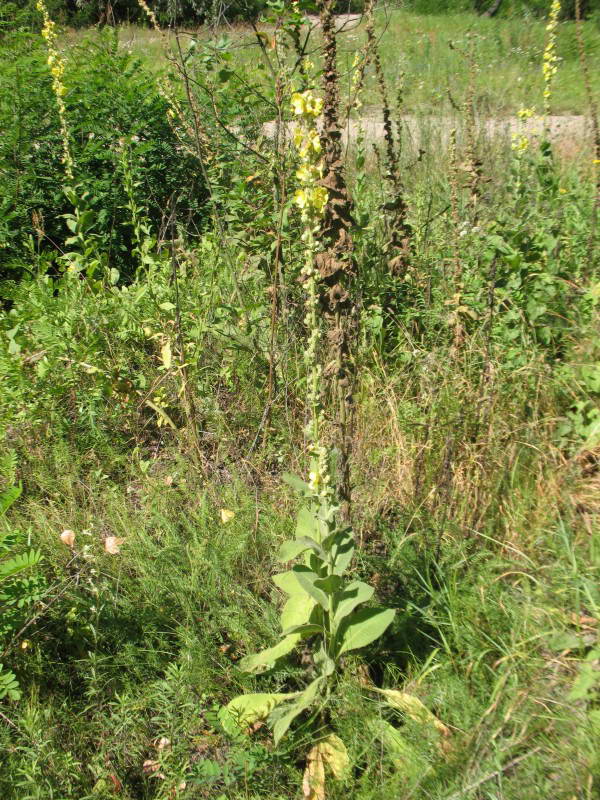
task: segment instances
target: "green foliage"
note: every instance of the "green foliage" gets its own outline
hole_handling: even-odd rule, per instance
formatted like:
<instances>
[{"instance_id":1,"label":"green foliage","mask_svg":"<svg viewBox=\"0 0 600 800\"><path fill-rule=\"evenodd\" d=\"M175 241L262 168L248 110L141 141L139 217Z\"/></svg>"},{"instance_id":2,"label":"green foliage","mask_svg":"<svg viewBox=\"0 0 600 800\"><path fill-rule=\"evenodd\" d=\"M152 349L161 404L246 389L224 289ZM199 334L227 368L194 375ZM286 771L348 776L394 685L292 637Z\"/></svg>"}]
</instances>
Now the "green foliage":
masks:
<instances>
[{"instance_id":1,"label":"green foliage","mask_svg":"<svg viewBox=\"0 0 600 800\"><path fill-rule=\"evenodd\" d=\"M116 268L124 277L132 275L138 265L132 255L131 226L123 210L129 201L120 166L120 139L130 141L130 169L138 204L143 199L150 222L157 231L166 222L169 204L177 204L178 213L192 225L202 226L205 189L195 159L182 150L167 118L168 104L138 60L120 46L114 33L108 31L68 50L65 100L79 194L86 194L86 232L93 234L103 253L103 269ZM58 118L54 110L45 52L39 38L23 35L7 37L0 45L2 56L0 71L0 125L5 132L0 149L2 199L0 209L0 276L22 276L23 262L32 259L26 272L47 268L50 259L64 249L69 235L69 214L73 213L72 198L65 197Z\"/></svg>"},{"instance_id":2,"label":"green foliage","mask_svg":"<svg viewBox=\"0 0 600 800\"><path fill-rule=\"evenodd\" d=\"M292 694L258 695L243 695L231 701L223 711L223 720L236 720L242 729L258 719L267 719L273 728L274 742L278 743L298 716L317 705L316 714L322 715L331 689L330 684L338 678L340 657L346 652L366 647L383 634L394 618L395 610L371 608L354 609L371 598L374 590L363 582L345 578L355 550L351 531L339 524L338 507L329 499L292 476L291 483L300 487L305 504L299 512L295 539L284 542L280 549L279 561L287 562L305 553L305 563L293 566L291 570L275 576L274 581L288 596L281 613L282 640L279 644L255 655L246 656L239 664L247 672L260 672L272 667L306 638L311 641L317 675L303 691Z\"/></svg>"},{"instance_id":3,"label":"green foliage","mask_svg":"<svg viewBox=\"0 0 600 800\"><path fill-rule=\"evenodd\" d=\"M0 531L0 645L5 653L13 643L11 639L18 633L34 605L39 601L44 589L44 580L40 574L24 576L38 565L42 558L40 550L29 549L20 553L16 551L23 546L24 537L11 531ZM0 664L0 699L7 697L12 700L19 700L21 693L15 674ZM12 486L0 492L0 520L21 495L21 486Z\"/></svg>"},{"instance_id":4,"label":"green foliage","mask_svg":"<svg viewBox=\"0 0 600 800\"><path fill-rule=\"evenodd\" d=\"M417 120L420 152L403 132L402 165L415 255L403 275L388 271L388 215L378 164L365 144L356 160L354 237L361 319L357 340L353 530L340 522L335 495L283 472L307 472L304 285L298 280L306 243L291 212L296 166L287 146L278 155L260 126L273 117L277 88L244 41L194 37L184 55L206 145L204 165L211 192L205 207L200 162L179 152L153 79L107 36L88 53L70 51L67 84L80 187L64 195L56 125L43 53L5 37L1 73L13 80L0 102L10 135L3 145L3 305L0 311L0 430L6 447L0 458L5 487L0 497L0 694L6 712L0 725L0 795L10 800L78 798L284 800L298 796L306 755L305 787L337 800L419 799L500 792L508 800L593 794L597 780L598 682L598 263L594 257L590 160L542 143L517 158L508 141L480 132L481 193L475 214L462 185L452 187L443 135ZM403 43L414 75L431 63L432 91L445 92L429 20L392 15L424 30ZM494 19L499 38L477 43L481 54L522 47L520 33ZM11 91L24 136L39 125L42 154L21 142L9 109ZM22 220L40 207L62 253ZM174 195L178 217L160 228ZM327 403L321 424L326 438L333 427ZM282 61L279 91L287 91L287 65ZM478 81L507 80L483 69ZM457 219L448 213L453 191L457 194ZM439 22L465 27L462 16Z\"/></svg>"}]
</instances>

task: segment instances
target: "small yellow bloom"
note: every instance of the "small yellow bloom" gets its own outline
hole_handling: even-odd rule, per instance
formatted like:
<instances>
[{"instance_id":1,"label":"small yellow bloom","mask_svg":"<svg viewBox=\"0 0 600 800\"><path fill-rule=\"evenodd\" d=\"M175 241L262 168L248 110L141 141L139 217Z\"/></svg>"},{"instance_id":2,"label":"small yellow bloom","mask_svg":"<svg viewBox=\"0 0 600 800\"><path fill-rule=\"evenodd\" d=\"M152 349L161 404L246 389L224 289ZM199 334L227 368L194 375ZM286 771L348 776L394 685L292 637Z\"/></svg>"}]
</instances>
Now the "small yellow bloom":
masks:
<instances>
[{"instance_id":1,"label":"small yellow bloom","mask_svg":"<svg viewBox=\"0 0 600 800\"><path fill-rule=\"evenodd\" d=\"M322 214L326 206L328 199L328 194L327 190L323 187L314 187L312 194L312 202L315 209L319 214Z\"/></svg>"},{"instance_id":2,"label":"small yellow bloom","mask_svg":"<svg viewBox=\"0 0 600 800\"><path fill-rule=\"evenodd\" d=\"M306 113L307 113L317 118L322 112L323 108L323 102L322 98L309 95L306 99Z\"/></svg>"},{"instance_id":3,"label":"small yellow bloom","mask_svg":"<svg viewBox=\"0 0 600 800\"><path fill-rule=\"evenodd\" d=\"M228 509L222 508L224 509L220 509L220 516L222 524L226 524L232 520L233 520L235 516L235 512Z\"/></svg>"},{"instance_id":4,"label":"small yellow bloom","mask_svg":"<svg viewBox=\"0 0 600 800\"><path fill-rule=\"evenodd\" d=\"M310 145L315 153L319 154L321 151L321 144L320 137L317 131L314 131L310 138Z\"/></svg>"},{"instance_id":5,"label":"small yellow bloom","mask_svg":"<svg viewBox=\"0 0 600 800\"><path fill-rule=\"evenodd\" d=\"M300 115L304 114L306 110L305 99L303 94L298 93L294 93L291 98L291 103L294 114Z\"/></svg>"},{"instance_id":6,"label":"small yellow bloom","mask_svg":"<svg viewBox=\"0 0 600 800\"><path fill-rule=\"evenodd\" d=\"M535 108L522 108L516 113L521 121L525 121L533 117L535 113Z\"/></svg>"},{"instance_id":7,"label":"small yellow bloom","mask_svg":"<svg viewBox=\"0 0 600 800\"><path fill-rule=\"evenodd\" d=\"M294 196L294 202L299 208L303 210L307 205L308 201L308 197L307 192L303 189L297 189Z\"/></svg>"}]
</instances>

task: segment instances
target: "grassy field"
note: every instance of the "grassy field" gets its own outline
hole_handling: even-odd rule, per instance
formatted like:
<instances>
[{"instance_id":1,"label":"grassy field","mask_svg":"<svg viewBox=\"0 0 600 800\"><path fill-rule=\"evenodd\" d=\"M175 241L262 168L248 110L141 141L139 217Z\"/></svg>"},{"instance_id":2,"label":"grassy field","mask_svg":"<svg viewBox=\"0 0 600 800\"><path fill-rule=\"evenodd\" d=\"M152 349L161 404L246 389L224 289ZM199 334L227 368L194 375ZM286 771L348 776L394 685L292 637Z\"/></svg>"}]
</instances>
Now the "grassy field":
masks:
<instances>
[{"instance_id":1,"label":"grassy field","mask_svg":"<svg viewBox=\"0 0 600 800\"><path fill-rule=\"evenodd\" d=\"M452 111L452 102L461 103L469 80L468 60L464 56L472 51L477 66L475 81L477 114L493 117L516 113L521 107L539 107L543 81L541 67L545 33L545 21L532 19L486 19L470 14L420 16L400 10L382 8L376 15L376 28L385 75L392 90L403 82L406 106L409 111L442 114ZM557 114L586 114L585 91L580 76L574 22L560 24L558 36L558 53L561 63L553 94L552 111ZM267 92L273 89L255 68L260 59L254 34L241 24L209 32L204 29L182 35L184 43L195 37L200 42L231 42L235 65L248 77L260 77ZM154 31L134 26L124 26L120 28L120 44L140 56L148 68L155 69L164 63L165 41ZM343 27L339 45L342 89L349 90L354 56L365 42L364 21L351 19ZM583 27L592 78L596 93L600 83L600 32L595 22L586 22ZM374 78L370 74L363 103L375 111L382 104L377 94ZM312 46L308 49L318 57L320 38L318 27L312 35ZM262 24L257 29L270 32L274 26ZM78 40L82 33L69 35L69 41Z\"/></svg>"},{"instance_id":2,"label":"grassy field","mask_svg":"<svg viewBox=\"0 0 600 800\"><path fill-rule=\"evenodd\" d=\"M400 72L406 76L403 113L417 117L424 152L416 158L405 127L394 165L383 145L359 140L343 156L351 195L354 275L349 283L357 328L352 341L352 526L357 549L346 575L373 588L375 605L396 610L384 634L339 658L323 712L300 714L280 743L263 715L232 728L221 709L240 693L300 692L318 671L317 629L261 674L242 671L244 657L278 642L283 593L271 578L282 570L279 548L293 534L302 501L284 473L305 476L315 468L310 385L316 374L323 410L320 442L335 443L339 422L331 386L330 321L318 305L319 342L311 357L309 286L312 235L305 210L311 162L288 140L279 150L260 132L276 94L246 29L199 33L197 51L188 54L189 83L155 84L165 62L163 39L145 28L122 27L117 34L63 32L65 92L53 90L40 37L0 41L0 124L6 128L0 178L6 199L0 207L0 554L0 796L9 800L343 800L596 800L600 786L600 528L600 286L597 217L598 165L589 140L564 152L544 139L471 135L469 115L500 116L542 104L545 23L389 12L376 17L388 94L394 99ZM558 69L550 100L553 113L588 114L573 24L558 26ZM332 734L343 742L347 766L320 775L312 747ZM343 111L353 55L365 38L361 27L338 37ZM593 91L598 94L600 35L591 22L584 29ZM426 117L453 114L462 132L457 142L427 131ZM399 270L394 226L405 203L410 256ZM64 138L56 97L62 98L75 175L65 195ZM472 109L465 60L450 44L474 47L477 65ZM15 579L1 568L32 549L41 558ZM372 67L364 88L362 119L379 112ZM403 693L395 706L380 699L389 690Z\"/></svg>"}]
</instances>

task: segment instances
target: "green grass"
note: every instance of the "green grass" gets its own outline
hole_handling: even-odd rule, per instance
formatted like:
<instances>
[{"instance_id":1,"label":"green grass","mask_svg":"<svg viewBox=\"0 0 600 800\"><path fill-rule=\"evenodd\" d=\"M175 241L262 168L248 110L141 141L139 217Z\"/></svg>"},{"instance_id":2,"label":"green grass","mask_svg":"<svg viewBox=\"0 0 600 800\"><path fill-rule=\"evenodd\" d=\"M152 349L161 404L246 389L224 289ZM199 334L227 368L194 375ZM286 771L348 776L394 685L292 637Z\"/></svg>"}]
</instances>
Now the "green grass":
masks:
<instances>
[{"instance_id":1,"label":"green grass","mask_svg":"<svg viewBox=\"0 0 600 800\"><path fill-rule=\"evenodd\" d=\"M517 18L486 19L472 14L417 15L400 10L381 10L376 14L377 34L380 39L384 71L392 98L403 79L406 113L446 114L452 110L452 101L460 104L465 95L469 79L467 61L461 54L468 51L473 43L476 62L475 97L477 112L483 116L501 116L515 113L522 107L536 107L541 110L540 99L543 86L541 64L546 39L545 22L541 20ZM587 114L587 104L578 57L575 23L566 21L559 26L557 49L561 61L553 90L552 112L556 114ZM240 25L216 31L198 30L196 35L200 43L211 44L225 36L233 44L234 66L246 80L256 80L268 93L271 89L265 75L256 69L260 54L252 32ZM154 70L164 63L165 45L159 34L151 30L134 26L122 26L119 30L121 46L139 55L148 67ZM345 76L342 83L348 91L354 57L365 41L364 26L351 21L340 41L340 66ZM596 95L600 87L600 30L595 22L584 22L583 29L593 86ZM367 81L364 104L374 114L381 104L374 81L371 75ZM313 35L313 48L318 49L320 37L318 30ZM82 34L70 33L67 40L78 40Z\"/></svg>"},{"instance_id":2,"label":"green grass","mask_svg":"<svg viewBox=\"0 0 600 800\"><path fill-rule=\"evenodd\" d=\"M297 276L304 260L297 219L291 211L284 230L285 312L270 343L272 256L278 210L272 203L272 162L255 160L213 128L211 176L225 228L183 231L172 252L150 248L154 260L125 285L60 276L53 254L38 242L40 273L1 284L6 297L0 318L0 430L5 451L13 454L24 494L0 525L41 550L48 589L33 624L6 643L6 661L20 679L23 698L0 704L0 796L9 800L294 800L300 796L309 736L300 725L276 748L266 725L249 736L225 734L217 710L240 692L288 690L304 682L311 653L298 653L267 674L251 678L236 667L241 657L277 640L280 594L273 584L278 546L292 533L298 502L281 478L284 471L306 474L303 295ZM355 201L355 245L363 323L357 348L353 523L359 546L352 573L375 586L377 602L398 610L393 625L380 641L346 660L330 718L347 746L352 767L345 781L327 780L327 800L581 800L595 800L600 782L597 663L592 661L588 691L570 696L598 644L600 555L598 445L593 426L598 403L598 263L590 258L593 190L589 160L545 158L533 147L518 160L504 141L479 140L483 172L476 230L464 190L457 186L459 227L449 212L452 174L433 137L418 164L405 149L402 162L415 247L408 273L393 277L383 254L389 235L384 205L389 199L377 159L348 164ZM543 24L459 16L425 18L394 11L382 45L389 83L407 57L407 112L444 109L447 83L462 102L468 83L458 55L446 46L474 27L481 66L477 103L482 113L501 114L538 102ZM572 26L561 27L561 65L553 102L556 111L581 112L583 103L576 59L569 57ZM420 699L451 731L442 738L433 726L377 704L370 685L402 689ZM160 65L163 44L149 31L122 29L121 35L152 72ZM455 349L448 312L460 290L466 340ZM190 436L179 351L182 339L199 447ZM226 87L218 100L235 121L255 112ZM270 347L276 363L272 413L267 421ZM159 391L176 431L146 401ZM252 48L233 56L242 70L255 58ZM589 24L590 58L597 64L596 30ZM64 529L76 532L72 551L59 538ZM121 540L118 553L105 552L107 536ZM162 348L168 340L174 361L169 368ZM460 286L454 274L457 253L463 268ZM115 224L129 225L125 209L119 209Z\"/></svg>"},{"instance_id":3,"label":"green grass","mask_svg":"<svg viewBox=\"0 0 600 800\"><path fill-rule=\"evenodd\" d=\"M168 447L145 473L133 457L121 462L119 481L90 471L67 447L42 464L26 465L27 498L12 517L11 525L32 530L63 595L31 635L31 646L20 655L19 670L28 672L28 690L18 709L5 711L19 730L3 725L0 735L6 756L0 782L6 799L114 797L114 777L124 786L117 796L165 798L185 781L181 797L295 797L300 777L290 745L275 753L261 734L252 746L225 738L216 720L215 709L243 688L276 686L272 679L244 679L234 665L240 656L272 641L276 627L269 577L274 570L273 554L291 525L291 505L278 486L252 493L240 480L201 482L182 458ZM512 431L503 419L520 417L519 401L500 404L493 419L495 439L455 451L455 471L477 473L476 456L485 459L479 524L472 524L475 480L455 482L449 496L439 500L431 493L446 455L432 448L421 466L427 476L418 497L409 486L417 478L405 456L419 445L397 390L406 391L406 375L393 382L372 377L365 388L372 400L360 402L361 433L378 479L360 486L356 500L363 552L354 570L376 583L380 600L400 609L394 629L365 659L372 679L416 693L453 731L444 748L420 724L403 720L404 754L384 752L375 727L362 724L372 702L353 677L352 661L335 719L337 728L349 745L355 776L343 787L331 786L331 798L448 797L491 773L499 773L482 787L483 797L531 800L543 792L556 798L593 797L587 775L593 760L593 740L582 709L564 701L576 670L573 654L551 644L557 633L577 630L577 619L586 612L584 587L596 574L587 570L599 543L597 530L590 538L570 496L578 479L574 467L561 467L548 443L541 409L534 410L525 432ZM453 416L444 393L430 412L439 425ZM65 527L77 531L75 563L58 537ZM106 534L124 538L119 555L105 554L101 541ZM405 485L382 491L398 467L408 471ZM218 512L223 506L236 512L233 520L223 525ZM503 771L511 759L526 756L516 769ZM146 761L160 762L155 775L143 766ZM383 451L377 441L404 445ZM380 422L390 402L396 414Z\"/></svg>"}]
</instances>

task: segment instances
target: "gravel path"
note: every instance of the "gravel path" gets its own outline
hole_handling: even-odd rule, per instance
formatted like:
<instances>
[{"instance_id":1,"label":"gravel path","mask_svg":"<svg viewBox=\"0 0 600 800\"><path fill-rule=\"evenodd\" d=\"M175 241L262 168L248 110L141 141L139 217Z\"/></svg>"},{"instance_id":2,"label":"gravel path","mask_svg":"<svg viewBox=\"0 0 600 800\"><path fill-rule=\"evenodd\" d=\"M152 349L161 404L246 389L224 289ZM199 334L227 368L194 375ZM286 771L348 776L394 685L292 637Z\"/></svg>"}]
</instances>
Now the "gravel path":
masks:
<instances>
[{"instance_id":1,"label":"gravel path","mask_svg":"<svg viewBox=\"0 0 600 800\"><path fill-rule=\"evenodd\" d=\"M455 117L430 115L425 116L405 115L402 120L406 137L410 147L416 151L420 147L447 146L451 128L457 128L459 138L464 121ZM550 138L562 156L574 156L589 148L592 134L589 119L581 115L553 115L548 118L547 122ZM491 141L499 139L510 140L513 134L523 134L530 138L541 135L544 127L541 118L533 118L523 122L514 116L503 118L481 118L476 121L478 138ZM366 141L370 143L381 141L384 135L383 119L372 113L367 113L361 121ZM344 130L344 140L350 139L351 143L356 137L358 125L357 120L351 120ZM275 132L275 122L268 122L263 127L264 134L271 138ZM294 122L289 124L289 130L293 130Z\"/></svg>"}]
</instances>

